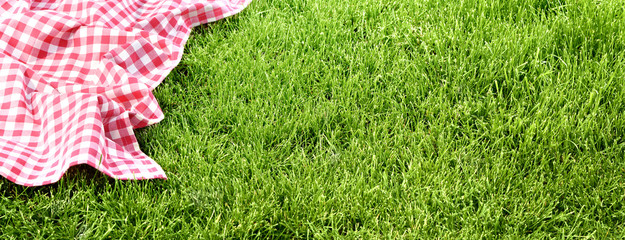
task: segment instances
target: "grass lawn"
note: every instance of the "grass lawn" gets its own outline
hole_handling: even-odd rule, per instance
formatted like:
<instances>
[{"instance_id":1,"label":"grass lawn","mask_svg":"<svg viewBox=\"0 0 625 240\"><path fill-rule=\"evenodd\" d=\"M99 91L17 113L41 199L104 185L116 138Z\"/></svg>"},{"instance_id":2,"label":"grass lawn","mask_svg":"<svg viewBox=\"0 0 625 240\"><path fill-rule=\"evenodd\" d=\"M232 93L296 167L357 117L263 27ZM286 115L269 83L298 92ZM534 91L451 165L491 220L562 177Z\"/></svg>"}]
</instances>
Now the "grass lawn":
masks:
<instances>
[{"instance_id":1,"label":"grass lawn","mask_svg":"<svg viewBox=\"0 0 625 240\"><path fill-rule=\"evenodd\" d=\"M53 239L82 238L88 239L305 238L446 238L607 238L625 235L625 6L618 0L255 0L247 9L233 18L196 28L188 41L182 62L154 92L167 118L157 125L136 131L143 150L161 164L170 180L140 181L115 181L88 167L74 167L58 184L28 189L0 179L0 239Z\"/></svg>"}]
</instances>

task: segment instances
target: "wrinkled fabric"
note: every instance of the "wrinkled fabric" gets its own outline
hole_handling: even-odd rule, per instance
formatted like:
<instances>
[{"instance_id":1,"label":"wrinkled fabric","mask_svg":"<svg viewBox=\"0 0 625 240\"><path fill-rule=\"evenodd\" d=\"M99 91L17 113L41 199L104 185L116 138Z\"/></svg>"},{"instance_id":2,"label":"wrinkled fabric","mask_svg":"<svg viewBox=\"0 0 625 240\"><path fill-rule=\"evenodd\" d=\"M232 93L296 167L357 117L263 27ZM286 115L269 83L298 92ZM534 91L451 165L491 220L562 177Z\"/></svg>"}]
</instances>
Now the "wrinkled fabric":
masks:
<instances>
[{"instance_id":1,"label":"wrinkled fabric","mask_svg":"<svg viewBox=\"0 0 625 240\"><path fill-rule=\"evenodd\" d=\"M181 60L184 46L192 27L224 18L240 12L252 0L34 0L0 1L0 175L17 184L28 186L37 186L53 183L59 180L69 167L80 164L87 164L116 179L165 179L166 175L158 164L140 150L133 130L160 122L164 116L151 92Z\"/></svg>"}]
</instances>

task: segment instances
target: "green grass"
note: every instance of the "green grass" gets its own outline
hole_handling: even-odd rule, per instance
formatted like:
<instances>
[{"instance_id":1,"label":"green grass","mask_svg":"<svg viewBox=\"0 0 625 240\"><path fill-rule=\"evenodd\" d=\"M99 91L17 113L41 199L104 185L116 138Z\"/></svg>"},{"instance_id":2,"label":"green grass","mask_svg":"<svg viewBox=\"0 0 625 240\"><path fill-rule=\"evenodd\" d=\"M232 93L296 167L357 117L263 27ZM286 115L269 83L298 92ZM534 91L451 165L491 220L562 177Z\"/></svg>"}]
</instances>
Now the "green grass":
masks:
<instances>
[{"instance_id":1,"label":"green grass","mask_svg":"<svg viewBox=\"0 0 625 240\"><path fill-rule=\"evenodd\" d=\"M170 178L166 181L114 181L87 167L73 168L58 184L28 189L0 180L0 239L124 238L128 239L249 238L385 238L466 238L616 238L625 236L625 8L621 1L561 0L404 0L255 0L244 12L230 19L196 28L188 42L182 62L155 92L167 118L157 125L136 131L143 150L161 164Z\"/></svg>"}]
</instances>

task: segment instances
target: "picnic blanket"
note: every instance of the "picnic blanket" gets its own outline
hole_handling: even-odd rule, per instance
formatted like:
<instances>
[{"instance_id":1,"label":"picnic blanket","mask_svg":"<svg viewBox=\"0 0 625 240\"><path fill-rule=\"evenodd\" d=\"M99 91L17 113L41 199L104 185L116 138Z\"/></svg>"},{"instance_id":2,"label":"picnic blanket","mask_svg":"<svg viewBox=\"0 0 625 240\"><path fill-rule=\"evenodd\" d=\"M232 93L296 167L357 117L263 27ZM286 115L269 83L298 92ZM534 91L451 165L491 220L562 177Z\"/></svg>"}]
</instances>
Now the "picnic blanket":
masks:
<instances>
[{"instance_id":1,"label":"picnic blanket","mask_svg":"<svg viewBox=\"0 0 625 240\"><path fill-rule=\"evenodd\" d=\"M15 183L27 186L37 186L53 183L59 180L69 167L80 164L87 164L114 178L121 179L143 179L166 178L164 171L157 163L140 150L133 130L160 122L164 116L151 92L181 60L184 46L192 27L224 18L240 12L252 0L0 0L0 175Z\"/></svg>"}]
</instances>

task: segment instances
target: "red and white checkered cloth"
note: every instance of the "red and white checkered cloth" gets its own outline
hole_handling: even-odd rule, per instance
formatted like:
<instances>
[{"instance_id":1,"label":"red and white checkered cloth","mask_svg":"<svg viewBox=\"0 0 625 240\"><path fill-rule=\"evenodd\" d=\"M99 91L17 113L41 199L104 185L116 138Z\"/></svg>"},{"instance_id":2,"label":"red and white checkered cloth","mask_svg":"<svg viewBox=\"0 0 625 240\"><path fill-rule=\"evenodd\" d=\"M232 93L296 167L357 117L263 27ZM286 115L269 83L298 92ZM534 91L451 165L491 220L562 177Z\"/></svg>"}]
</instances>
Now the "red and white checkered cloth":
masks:
<instances>
[{"instance_id":1,"label":"red and white checkered cloth","mask_svg":"<svg viewBox=\"0 0 625 240\"><path fill-rule=\"evenodd\" d=\"M240 12L252 0L0 0L0 174L15 183L27 186L37 186L53 183L59 180L69 167L79 164L87 164L116 179L143 179L166 178L165 173L155 161L140 151L133 130L159 122L164 116L151 92L180 61L185 43L192 27L220 19Z\"/></svg>"}]
</instances>

